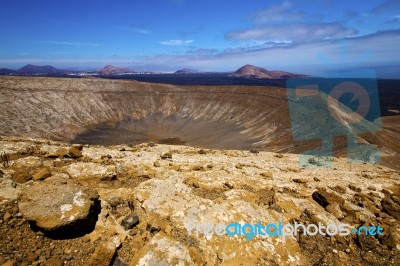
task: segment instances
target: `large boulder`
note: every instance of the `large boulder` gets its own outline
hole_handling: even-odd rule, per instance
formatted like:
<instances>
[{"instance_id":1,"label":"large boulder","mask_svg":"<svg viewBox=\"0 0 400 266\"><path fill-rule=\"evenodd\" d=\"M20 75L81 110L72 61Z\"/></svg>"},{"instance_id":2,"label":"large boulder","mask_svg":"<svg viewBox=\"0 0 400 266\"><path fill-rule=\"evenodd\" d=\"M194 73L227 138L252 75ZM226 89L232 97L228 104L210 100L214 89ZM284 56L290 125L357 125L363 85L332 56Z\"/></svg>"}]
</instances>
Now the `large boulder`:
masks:
<instances>
[{"instance_id":1,"label":"large boulder","mask_svg":"<svg viewBox=\"0 0 400 266\"><path fill-rule=\"evenodd\" d=\"M46 231L55 231L63 228L70 227L78 228L82 226L87 226L98 218L93 216L95 216L99 197L96 191L86 188L74 185L66 185L60 186L47 184L37 183L23 190L19 200L18 206L20 211L25 219L33 223L38 227Z\"/></svg>"}]
</instances>

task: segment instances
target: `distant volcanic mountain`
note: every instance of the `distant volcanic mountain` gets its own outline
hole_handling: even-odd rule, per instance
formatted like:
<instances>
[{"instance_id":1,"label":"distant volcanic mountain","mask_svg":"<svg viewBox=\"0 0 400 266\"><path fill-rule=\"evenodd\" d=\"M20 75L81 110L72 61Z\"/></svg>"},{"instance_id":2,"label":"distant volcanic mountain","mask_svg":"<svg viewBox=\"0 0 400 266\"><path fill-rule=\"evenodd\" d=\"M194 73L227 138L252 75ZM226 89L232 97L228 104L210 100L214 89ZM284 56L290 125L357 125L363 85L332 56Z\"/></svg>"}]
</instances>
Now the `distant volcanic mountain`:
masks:
<instances>
[{"instance_id":1,"label":"distant volcanic mountain","mask_svg":"<svg viewBox=\"0 0 400 266\"><path fill-rule=\"evenodd\" d=\"M17 70L16 73L24 75L43 74L49 74L64 73L65 71L66 70L61 70L49 65L43 66L38 66L29 64Z\"/></svg>"},{"instance_id":2,"label":"distant volcanic mountain","mask_svg":"<svg viewBox=\"0 0 400 266\"><path fill-rule=\"evenodd\" d=\"M191 69L184 68L184 69L179 70L173 73L176 74L190 74L197 73L201 72L199 70Z\"/></svg>"},{"instance_id":3,"label":"distant volcanic mountain","mask_svg":"<svg viewBox=\"0 0 400 266\"><path fill-rule=\"evenodd\" d=\"M108 65L98 71L98 74L103 75L113 75L117 74L130 73L135 72L127 68L121 68L115 67L111 65Z\"/></svg>"},{"instance_id":4,"label":"distant volcanic mountain","mask_svg":"<svg viewBox=\"0 0 400 266\"><path fill-rule=\"evenodd\" d=\"M292 78L305 77L305 75L298 74L282 71L271 71L264 68L259 67L252 65L248 64L240 68L232 74L232 76L239 77L253 78L264 79L281 79Z\"/></svg>"},{"instance_id":5,"label":"distant volcanic mountain","mask_svg":"<svg viewBox=\"0 0 400 266\"><path fill-rule=\"evenodd\" d=\"M3 68L1 68L0 71L0 75L5 75L12 74L16 73L16 71L11 69Z\"/></svg>"}]
</instances>

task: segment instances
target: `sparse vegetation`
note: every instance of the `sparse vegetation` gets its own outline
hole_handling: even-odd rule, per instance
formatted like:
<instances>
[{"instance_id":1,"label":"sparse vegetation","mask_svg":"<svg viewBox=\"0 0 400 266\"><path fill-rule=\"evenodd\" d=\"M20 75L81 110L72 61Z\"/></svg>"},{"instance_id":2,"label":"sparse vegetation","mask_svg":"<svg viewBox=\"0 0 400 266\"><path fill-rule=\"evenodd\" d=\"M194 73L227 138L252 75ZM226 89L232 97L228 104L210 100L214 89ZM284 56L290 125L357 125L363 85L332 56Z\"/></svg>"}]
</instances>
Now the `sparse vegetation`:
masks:
<instances>
[{"instance_id":1,"label":"sparse vegetation","mask_svg":"<svg viewBox=\"0 0 400 266\"><path fill-rule=\"evenodd\" d=\"M206 154L206 151L204 149L200 149L198 152L198 154L202 154L202 155Z\"/></svg>"},{"instance_id":2,"label":"sparse vegetation","mask_svg":"<svg viewBox=\"0 0 400 266\"><path fill-rule=\"evenodd\" d=\"M308 159L308 163L314 165L318 166L322 166L323 165L322 162L314 157L312 157Z\"/></svg>"},{"instance_id":3,"label":"sparse vegetation","mask_svg":"<svg viewBox=\"0 0 400 266\"><path fill-rule=\"evenodd\" d=\"M259 150L254 148L249 150L251 151L250 152L254 154L258 154L259 152Z\"/></svg>"},{"instance_id":4,"label":"sparse vegetation","mask_svg":"<svg viewBox=\"0 0 400 266\"><path fill-rule=\"evenodd\" d=\"M8 168L10 165L10 158L9 154L5 153L4 153L0 155L0 161L4 168Z\"/></svg>"},{"instance_id":5,"label":"sparse vegetation","mask_svg":"<svg viewBox=\"0 0 400 266\"><path fill-rule=\"evenodd\" d=\"M163 154L160 156L162 160L163 159L172 159L172 153L166 153L164 154Z\"/></svg>"}]
</instances>

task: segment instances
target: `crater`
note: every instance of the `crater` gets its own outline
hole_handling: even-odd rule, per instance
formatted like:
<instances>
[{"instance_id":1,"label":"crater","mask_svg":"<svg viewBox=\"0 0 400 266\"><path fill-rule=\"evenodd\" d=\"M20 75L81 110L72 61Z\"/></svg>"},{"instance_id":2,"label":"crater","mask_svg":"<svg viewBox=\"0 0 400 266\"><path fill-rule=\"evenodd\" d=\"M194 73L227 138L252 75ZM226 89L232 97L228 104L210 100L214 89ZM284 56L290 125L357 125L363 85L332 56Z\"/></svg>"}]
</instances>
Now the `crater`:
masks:
<instances>
[{"instance_id":1,"label":"crater","mask_svg":"<svg viewBox=\"0 0 400 266\"><path fill-rule=\"evenodd\" d=\"M160 112L155 114L151 114L141 119L124 118L123 120L113 123L103 123L95 126L77 135L71 142L75 143L105 145L115 145L123 143L131 145L135 145L146 142L153 142L161 144L182 145L198 146L206 148L229 149L249 149L257 145L262 139L246 133L246 129L241 124L230 121L212 121L200 118L196 119L189 117L180 117L177 115L165 115Z\"/></svg>"},{"instance_id":2,"label":"crater","mask_svg":"<svg viewBox=\"0 0 400 266\"><path fill-rule=\"evenodd\" d=\"M145 83L133 81L96 79L28 78L0 78L0 86L7 103L0 107L5 118L0 121L1 134L66 141L72 143L95 144L99 145L134 144L150 142L196 146L215 149L247 149L256 148L274 150L289 150L293 148L291 134L286 91L281 88L258 86L183 86Z\"/></svg>"},{"instance_id":3,"label":"crater","mask_svg":"<svg viewBox=\"0 0 400 266\"><path fill-rule=\"evenodd\" d=\"M246 86L242 85L218 86L190 85L184 86L139 82L131 80L114 80L91 78L64 78L26 77L0 77L1 96L0 101L0 134L7 136L18 136L56 140L74 143L105 145L128 144L134 145L146 142L186 145L215 149L235 149L244 150L253 149L277 152L298 153L321 148L321 138L315 135L315 130L322 127L304 111L300 110L296 114L301 124L292 127L286 88L266 86ZM382 131L359 134L360 141L377 145L381 152L382 164L399 169L398 158L400 147L398 133L398 120L400 116L382 116ZM347 138L333 139L334 156L347 156ZM302 134L306 131L308 135L302 135L303 141L294 141L292 136Z\"/></svg>"}]
</instances>

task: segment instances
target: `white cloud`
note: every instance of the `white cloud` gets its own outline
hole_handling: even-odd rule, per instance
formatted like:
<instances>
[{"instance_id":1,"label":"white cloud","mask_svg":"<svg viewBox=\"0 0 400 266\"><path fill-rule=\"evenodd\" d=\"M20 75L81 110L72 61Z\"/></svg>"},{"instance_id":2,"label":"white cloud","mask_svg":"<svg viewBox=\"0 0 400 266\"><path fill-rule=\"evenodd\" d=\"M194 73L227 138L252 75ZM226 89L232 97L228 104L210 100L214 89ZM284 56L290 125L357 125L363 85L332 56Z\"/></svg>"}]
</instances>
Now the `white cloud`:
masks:
<instances>
[{"instance_id":1,"label":"white cloud","mask_svg":"<svg viewBox=\"0 0 400 266\"><path fill-rule=\"evenodd\" d=\"M174 39L176 40L172 40L160 41L159 43L164 45L179 46L187 45L193 42L195 40L182 40Z\"/></svg>"},{"instance_id":2,"label":"white cloud","mask_svg":"<svg viewBox=\"0 0 400 266\"><path fill-rule=\"evenodd\" d=\"M134 28L130 30L133 32L134 32L142 34L150 34L152 33L148 30L143 28Z\"/></svg>"},{"instance_id":3,"label":"white cloud","mask_svg":"<svg viewBox=\"0 0 400 266\"><path fill-rule=\"evenodd\" d=\"M59 41L33 41L39 43L51 44L58 45L75 46L86 46L97 47L101 45L98 43L93 43L77 42Z\"/></svg>"},{"instance_id":4,"label":"white cloud","mask_svg":"<svg viewBox=\"0 0 400 266\"><path fill-rule=\"evenodd\" d=\"M376 14L381 14L386 12L395 10L399 8L400 6L400 1L398 0L388 0L386 1L372 9L371 12L373 14L378 15Z\"/></svg>"},{"instance_id":5,"label":"white cloud","mask_svg":"<svg viewBox=\"0 0 400 266\"><path fill-rule=\"evenodd\" d=\"M282 25L259 27L251 28L246 30L229 32L225 36L226 39L233 40L264 40L268 41L279 40L283 40L297 42L307 42L326 39L335 39L353 36L359 31L346 27L339 23L314 23L312 24L304 24Z\"/></svg>"},{"instance_id":6,"label":"white cloud","mask_svg":"<svg viewBox=\"0 0 400 266\"><path fill-rule=\"evenodd\" d=\"M322 40L311 43L306 43L281 47L270 47L268 48L258 47L247 49L233 49L210 53L198 53L179 55L169 55L165 54L152 57L140 58L136 58L133 63L133 66L139 66L142 68L148 68L163 69L167 66L171 69L176 69L184 67L210 71L219 70L223 71L236 69L246 64L252 64L261 66L269 69L284 70L307 74L316 74L328 71L345 71L350 69L377 68L398 65L398 57L394 56L398 54L398 43L400 43L400 30L396 31L386 31L360 37L346 38L346 50L343 49L342 40ZM320 55L321 54L328 60L321 60Z\"/></svg>"},{"instance_id":7,"label":"white cloud","mask_svg":"<svg viewBox=\"0 0 400 266\"><path fill-rule=\"evenodd\" d=\"M227 32L224 38L230 40L249 41L253 40L267 42L292 42L293 44L306 43L328 39L337 39L355 36L358 32L356 29L350 28L340 22L335 21L327 22L321 22L325 15L319 14L310 14L302 11L298 1L296 7L291 1L286 0L277 5L273 5L269 7L250 14L249 18L253 21L253 25L246 29ZM350 15L355 16L352 12Z\"/></svg>"},{"instance_id":8,"label":"white cloud","mask_svg":"<svg viewBox=\"0 0 400 266\"><path fill-rule=\"evenodd\" d=\"M151 34L151 31L146 27L142 25L141 25L132 24L127 27L117 27L117 29L122 30L130 31L130 32L142 34L148 35Z\"/></svg>"},{"instance_id":9,"label":"white cloud","mask_svg":"<svg viewBox=\"0 0 400 266\"><path fill-rule=\"evenodd\" d=\"M60 64L64 65L69 64L69 65L82 64L104 64L104 62L110 62L119 63L123 64L132 63L131 59L110 60L104 59L87 59L65 58L56 58L52 59L44 58L17 58L13 59L0 59L0 64Z\"/></svg>"},{"instance_id":10,"label":"white cloud","mask_svg":"<svg viewBox=\"0 0 400 266\"><path fill-rule=\"evenodd\" d=\"M400 29L391 31L386 31L359 37L346 38L346 50L339 40L325 40L281 47L259 46L242 49L235 49L219 51L215 50L205 50L191 51L186 54L175 55L169 54L162 54L154 56L143 56L130 59L84 59L62 58L55 59L35 58L0 59L0 65L19 66L26 64L50 64L60 68L77 67L97 67L109 64L130 67L139 70L174 70L184 68L190 68L211 71L227 71L234 70L246 64L253 64L270 69L283 70L314 75L328 71L342 71L367 68L378 69L384 67L399 66L398 47L400 40ZM322 54L324 59L318 56ZM393 73L397 75L398 71Z\"/></svg>"},{"instance_id":11,"label":"white cloud","mask_svg":"<svg viewBox=\"0 0 400 266\"><path fill-rule=\"evenodd\" d=\"M219 51L216 49L209 49L199 48L201 49L190 50L186 51L187 56L188 55L205 56L210 55L214 55L218 53Z\"/></svg>"},{"instance_id":12,"label":"white cloud","mask_svg":"<svg viewBox=\"0 0 400 266\"><path fill-rule=\"evenodd\" d=\"M389 24L396 23L400 22L400 16L398 13L396 16L392 16L390 19L385 22L385 24Z\"/></svg>"},{"instance_id":13,"label":"white cloud","mask_svg":"<svg viewBox=\"0 0 400 266\"><path fill-rule=\"evenodd\" d=\"M284 1L281 5L277 6L273 6L266 9L260 10L252 14L251 13L251 17L255 23L261 23L282 22L286 22L299 20L303 18L305 14L303 12L296 10L292 10L292 3L288 1Z\"/></svg>"}]
</instances>

